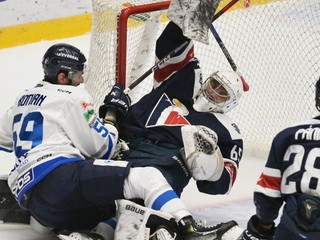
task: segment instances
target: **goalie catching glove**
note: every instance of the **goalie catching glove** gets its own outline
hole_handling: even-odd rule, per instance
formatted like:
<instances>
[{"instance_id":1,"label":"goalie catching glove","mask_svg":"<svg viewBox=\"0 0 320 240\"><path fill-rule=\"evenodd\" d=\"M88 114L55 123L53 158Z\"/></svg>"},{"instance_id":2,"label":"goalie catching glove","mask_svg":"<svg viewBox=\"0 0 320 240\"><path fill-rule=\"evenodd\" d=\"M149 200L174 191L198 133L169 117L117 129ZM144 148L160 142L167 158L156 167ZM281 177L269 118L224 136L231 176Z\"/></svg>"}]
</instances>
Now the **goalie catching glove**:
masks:
<instances>
[{"instance_id":1,"label":"goalie catching glove","mask_svg":"<svg viewBox=\"0 0 320 240\"><path fill-rule=\"evenodd\" d=\"M119 124L121 124L125 117L130 106L131 102L131 100L129 96L124 93L124 89L122 85L123 84L118 83L113 86L113 87L110 92L106 96L104 100L104 104L100 106L99 111L99 117L105 119L112 121L115 121ZM107 112L109 114L111 113L115 114L116 119L109 119L108 116L106 117Z\"/></svg>"},{"instance_id":2,"label":"goalie catching glove","mask_svg":"<svg viewBox=\"0 0 320 240\"><path fill-rule=\"evenodd\" d=\"M221 177L224 167L224 161L222 155L218 146L217 147L218 138L217 134L212 130L204 126L193 126L187 125L182 127L181 126L181 131L184 147L180 151L184 161L190 173L195 180L199 180L216 181Z\"/></svg>"}]
</instances>

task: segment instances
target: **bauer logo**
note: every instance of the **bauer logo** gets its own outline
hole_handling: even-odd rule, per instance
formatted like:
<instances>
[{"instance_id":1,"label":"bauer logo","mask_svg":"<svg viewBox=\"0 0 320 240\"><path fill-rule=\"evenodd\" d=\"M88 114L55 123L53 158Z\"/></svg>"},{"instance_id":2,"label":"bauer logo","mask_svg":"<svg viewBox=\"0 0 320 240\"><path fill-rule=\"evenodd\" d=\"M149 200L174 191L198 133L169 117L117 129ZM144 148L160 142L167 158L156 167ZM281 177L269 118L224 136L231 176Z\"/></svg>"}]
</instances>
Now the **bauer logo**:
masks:
<instances>
[{"instance_id":1,"label":"bauer logo","mask_svg":"<svg viewBox=\"0 0 320 240\"><path fill-rule=\"evenodd\" d=\"M144 210L134 206L130 205L126 205L125 208L126 210L137 213L138 214L144 215L145 213L145 211Z\"/></svg>"}]
</instances>

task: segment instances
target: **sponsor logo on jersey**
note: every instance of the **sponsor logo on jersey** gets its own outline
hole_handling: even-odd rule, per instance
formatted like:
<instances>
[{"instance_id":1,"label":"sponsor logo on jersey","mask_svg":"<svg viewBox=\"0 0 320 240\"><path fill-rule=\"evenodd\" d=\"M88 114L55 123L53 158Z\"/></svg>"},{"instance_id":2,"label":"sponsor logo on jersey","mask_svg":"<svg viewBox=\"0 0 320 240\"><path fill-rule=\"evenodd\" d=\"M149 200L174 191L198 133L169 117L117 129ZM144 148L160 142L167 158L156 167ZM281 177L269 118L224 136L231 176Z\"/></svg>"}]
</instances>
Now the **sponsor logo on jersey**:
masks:
<instances>
[{"instance_id":1,"label":"sponsor logo on jersey","mask_svg":"<svg viewBox=\"0 0 320 240\"><path fill-rule=\"evenodd\" d=\"M21 192L26 185L33 181L34 177L33 175L33 171L31 169L19 177L12 188L12 191L15 197L18 198L19 193Z\"/></svg>"},{"instance_id":2,"label":"sponsor logo on jersey","mask_svg":"<svg viewBox=\"0 0 320 240\"><path fill-rule=\"evenodd\" d=\"M41 157L36 160L38 162L48 158L52 157L52 154L47 154Z\"/></svg>"},{"instance_id":3,"label":"sponsor logo on jersey","mask_svg":"<svg viewBox=\"0 0 320 240\"><path fill-rule=\"evenodd\" d=\"M71 91L60 89L58 89L59 92L71 94Z\"/></svg>"},{"instance_id":4,"label":"sponsor logo on jersey","mask_svg":"<svg viewBox=\"0 0 320 240\"><path fill-rule=\"evenodd\" d=\"M81 104L84 110L86 110L88 107L92 107L93 109L94 105L94 104L90 102L82 102Z\"/></svg>"},{"instance_id":5,"label":"sponsor logo on jersey","mask_svg":"<svg viewBox=\"0 0 320 240\"><path fill-rule=\"evenodd\" d=\"M189 113L189 112L185 106L177 99L170 100L168 96L164 93L155 106L146 124L146 128L151 127L163 125L168 126L175 126L190 125L189 121L185 118Z\"/></svg>"},{"instance_id":6,"label":"sponsor logo on jersey","mask_svg":"<svg viewBox=\"0 0 320 240\"><path fill-rule=\"evenodd\" d=\"M92 119L95 115L95 113L93 109L91 109L89 110L84 113L85 120L88 122L91 122Z\"/></svg>"},{"instance_id":7,"label":"sponsor logo on jersey","mask_svg":"<svg viewBox=\"0 0 320 240\"><path fill-rule=\"evenodd\" d=\"M17 160L15 163L15 164L12 170L11 171L11 172L15 171L15 170L20 168L28 163L29 162L28 158L27 160L28 152L24 154L18 159Z\"/></svg>"},{"instance_id":8,"label":"sponsor logo on jersey","mask_svg":"<svg viewBox=\"0 0 320 240\"><path fill-rule=\"evenodd\" d=\"M230 124L234 127L235 131L239 133L240 135L241 133L239 127L234 123Z\"/></svg>"}]
</instances>

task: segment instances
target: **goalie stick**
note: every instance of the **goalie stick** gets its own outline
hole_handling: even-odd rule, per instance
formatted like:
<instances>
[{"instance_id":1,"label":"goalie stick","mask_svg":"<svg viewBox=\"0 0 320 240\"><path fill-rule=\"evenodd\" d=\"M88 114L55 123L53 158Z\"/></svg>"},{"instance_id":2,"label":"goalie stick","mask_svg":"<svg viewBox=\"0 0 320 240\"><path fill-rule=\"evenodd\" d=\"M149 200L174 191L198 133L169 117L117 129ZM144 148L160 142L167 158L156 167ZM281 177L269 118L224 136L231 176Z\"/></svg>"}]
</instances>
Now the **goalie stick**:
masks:
<instances>
[{"instance_id":1,"label":"goalie stick","mask_svg":"<svg viewBox=\"0 0 320 240\"><path fill-rule=\"evenodd\" d=\"M247 82L246 82L244 78L237 69L237 67L231 56L228 51L218 33L214 27L212 23L210 26L210 29L214 37L218 43L221 49L228 61L230 65L234 72L235 72L239 75L241 80L243 84L243 89L244 91L248 91L249 90L249 86Z\"/></svg>"},{"instance_id":2,"label":"goalie stick","mask_svg":"<svg viewBox=\"0 0 320 240\"><path fill-rule=\"evenodd\" d=\"M141 76L127 87L124 91L125 95L126 94L135 87L141 82L145 79L153 72L158 69L161 65L171 58L176 55L178 51L179 51L188 44L188 41L184 42L184 43L173 50L162 59L159 61L153 66L148 70Z\"/></svg>"},{"instance_id":3,"label":"goalie stick","mask_svg":"<svg viewBox=\"0 0 320 240\"><path fill-rule=\"evenodd\" d=\"M184 43L173 50L162 59L160 60L143 74L137 79L133 82L127 87L125 88L124 93L127 94L134 88L145 79L152 73L159 68L161 64L162 64L168 60L172 57L176 55L177 52L185 46L188 42L189 41L184 42ZM225 6L217 13L213 16L212 21L213 22L226 12L229 9L237 2L240 0L233 0L230 2Z\"/></svg>"},{"instance_id":4,"label":"goalie stick","mask_svg":"<svg viewBox=\"0 0 320 240\"><path fill-rule=\"evenodd\" d=\"M240 0L233 0L231 1L217 13L213 16L212 21L213 22L228 10L235 4Z\"/></svg>"}]
</instances>

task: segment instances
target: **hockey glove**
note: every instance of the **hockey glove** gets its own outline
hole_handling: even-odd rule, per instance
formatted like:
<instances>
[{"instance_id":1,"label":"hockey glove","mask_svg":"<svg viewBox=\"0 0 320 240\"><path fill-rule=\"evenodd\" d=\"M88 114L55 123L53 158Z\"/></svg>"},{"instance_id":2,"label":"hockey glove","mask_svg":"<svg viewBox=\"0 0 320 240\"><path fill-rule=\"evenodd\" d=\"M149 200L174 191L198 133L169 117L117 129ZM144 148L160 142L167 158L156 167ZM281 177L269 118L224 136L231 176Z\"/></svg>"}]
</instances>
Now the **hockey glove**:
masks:
<instances>
[{"instance_id":1,"label":"hockey glove","mask_svg":"<svg viewBox=\"0 0 320 240\"><path fill-rule=\"evenodd\" d=\"M266 229L262 227L259 219L257 216L258 215L253 215L248 222L247 227L247 228L243 233L242 238L239 239L246 240L272 240L275 232L275 225L273 222L271 229Z\"/></svg>"},{"instance_id":2,"label":"hockey glove","mask_svg":"<svg viewBox=\"0 0 320 240\"><path fill-rule=\"evenodd\" d=\"M100 106L99 111L99 117L101 118L105 118L108 111L110 111L115 112L116 116L116 120L118 124L121 124L125 117L127 113L129 106L130 108L131 101L130 97L124 93L124 89L122 85L123 84L118 83L116 84L115 84L111 90L106 96L104 100L104 104Z\"/></svg>"},{"instance_id":3,"label":"hockey glove","mask_svg":"<svg viewBox=\"0 0 320 240\"><path fill-rule=\"evenodd\" d=\"M222 155L218 146L217 147L218 138L217 134L212 130L204 126L193 126L187 125L182 127L181 126L181 131L184 147L180 151L184 161L190 173L195 180L199 180L216 181L220 178L224 168L224 161Z\"/></svg>"}]
</instances>

